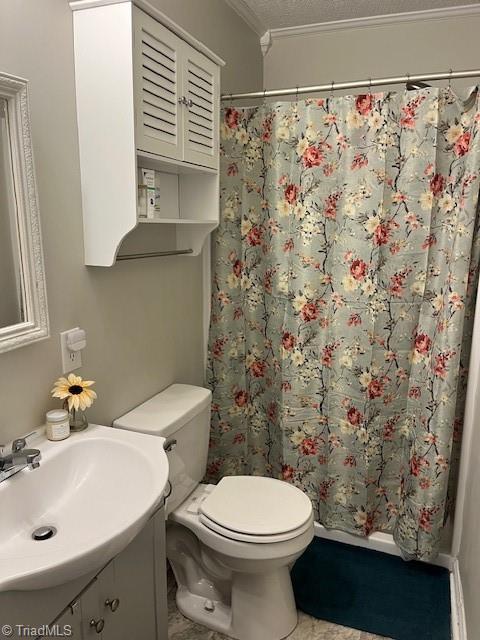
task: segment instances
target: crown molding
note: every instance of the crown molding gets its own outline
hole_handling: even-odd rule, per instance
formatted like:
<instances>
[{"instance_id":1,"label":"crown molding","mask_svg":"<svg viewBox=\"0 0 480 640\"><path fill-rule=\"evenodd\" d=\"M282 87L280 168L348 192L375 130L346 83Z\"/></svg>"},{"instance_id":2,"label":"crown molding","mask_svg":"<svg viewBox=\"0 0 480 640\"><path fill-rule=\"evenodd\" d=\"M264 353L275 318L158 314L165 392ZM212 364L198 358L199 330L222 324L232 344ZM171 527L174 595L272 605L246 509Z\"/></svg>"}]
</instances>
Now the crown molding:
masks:
<instances>
[{"instance_id":1,"label":"crown molding","mask_svg":"<svg viewBox=\"0 0 480 640\"><path fill-rule=\"evenodd\" d=\"M225 0L226 4L228 4L247 24L258 36L262 37L267 30L267 28L244 0Z\"/></svg>"},{"instance_id":2,"label":"crown molding","mask_svg":"<svg viewBox=\"0 0 480 640\"><path fill-rule=\"evenodd\" d=\"M270 30L271 39L274 40L289 37L309 35L315 35L321 33L352 29L368 28L378 26L412 22L447 19L477 16L480 15L480 2L475 4L433 9L381 15L311 24L291 27L279 28ZM233 4L236 0L225 0L230 3Z\"/></svg>"}]
</instances>

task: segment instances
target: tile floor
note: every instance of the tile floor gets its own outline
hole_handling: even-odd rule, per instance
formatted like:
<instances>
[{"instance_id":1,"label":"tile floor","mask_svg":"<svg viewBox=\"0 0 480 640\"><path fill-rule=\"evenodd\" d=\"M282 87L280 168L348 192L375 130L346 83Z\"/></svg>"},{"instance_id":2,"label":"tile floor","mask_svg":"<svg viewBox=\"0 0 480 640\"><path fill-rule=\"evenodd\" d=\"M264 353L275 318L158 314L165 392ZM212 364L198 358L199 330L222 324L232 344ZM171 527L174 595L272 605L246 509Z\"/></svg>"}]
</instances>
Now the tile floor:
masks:
<instances>
[{"instance_id":1,"label":"tile floor","mask_svg":"<svg viewBox=\"0 0 480 640\"><path fill-rule=\"evenodd\" d=\"M299 611L299 621L295 630L288 636L288 640L386 640L379 636L340 626L311 617ZM173 576L169 571L168 590L169 632L169 640L228 640L228 637L222 634L208 629L185 618L176 608L175 599L176 586Z\"/></svg>"}]
</instances>

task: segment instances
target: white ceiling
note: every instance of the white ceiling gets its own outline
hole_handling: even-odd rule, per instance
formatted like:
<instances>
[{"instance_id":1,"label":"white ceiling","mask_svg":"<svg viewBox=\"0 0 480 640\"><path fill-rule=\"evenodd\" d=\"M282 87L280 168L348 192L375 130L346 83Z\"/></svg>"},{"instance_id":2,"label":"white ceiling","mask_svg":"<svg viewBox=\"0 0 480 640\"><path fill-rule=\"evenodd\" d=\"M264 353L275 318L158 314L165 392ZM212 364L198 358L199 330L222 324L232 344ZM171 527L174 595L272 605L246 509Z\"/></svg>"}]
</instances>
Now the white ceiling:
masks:
<instances>
[{"instance_id":1,"label":"white ceiling","mask_svg":"<svg viewBox=\"0 0 480 640\"><path fill-rule=\"evenodd\" d=\"M226 0L229 4L252 25L259 34L268 30L349 19L355 19L374 16L468 5L479 4L474 0L327 0Z\"/></svg>"}]
</instances>

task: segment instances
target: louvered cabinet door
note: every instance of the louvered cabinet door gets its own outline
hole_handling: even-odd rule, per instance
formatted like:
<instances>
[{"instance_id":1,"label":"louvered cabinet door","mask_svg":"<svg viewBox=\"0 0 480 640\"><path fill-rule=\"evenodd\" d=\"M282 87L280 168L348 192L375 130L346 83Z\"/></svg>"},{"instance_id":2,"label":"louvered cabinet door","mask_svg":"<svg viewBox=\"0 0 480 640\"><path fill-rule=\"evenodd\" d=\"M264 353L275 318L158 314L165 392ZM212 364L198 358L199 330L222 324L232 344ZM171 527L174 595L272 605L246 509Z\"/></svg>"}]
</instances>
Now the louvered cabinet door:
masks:
<instances>
[{"instance_id":1,"label":"louvered cabinet door","mask_svg":"<svg viewBox=\"0 0 480 640\"><path fill-rule=\"evenodd\" d=\"M184 130L184 157L185 161L212 168L218 168L218 131L219 109L219 67L203 55L187 45L184 45L183 78L185 96L187 100L184 106L183 126Z\"/></svg>"},{"instance_id":2,"label":"louvered cabinet door","mask_svg":"<svg viewBox=\"0 0 480 640\"><path fill-rule=\"evenodd\" d=\"M134 22L135 28L134 47L134 75L135 93L136 145L138 150L181 160L183 156L183 113L180 103L182 82L182 66L181 55L184 43L174 34L158 22L135 7Z\"/></svg>"}]
</instances>

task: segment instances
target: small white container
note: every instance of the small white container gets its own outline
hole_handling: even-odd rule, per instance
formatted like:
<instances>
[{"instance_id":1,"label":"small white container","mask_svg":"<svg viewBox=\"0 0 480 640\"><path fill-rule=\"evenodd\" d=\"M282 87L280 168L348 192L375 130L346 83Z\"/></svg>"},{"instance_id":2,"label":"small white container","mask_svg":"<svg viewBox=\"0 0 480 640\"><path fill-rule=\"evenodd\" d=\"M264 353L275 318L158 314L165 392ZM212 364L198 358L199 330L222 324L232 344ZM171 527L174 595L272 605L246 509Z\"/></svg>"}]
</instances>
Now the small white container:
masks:
<instances>
[{"instance_id":1,"label":"small white container","mask_svg":"<svg viewBox=\"0 0 480 640\"><path fill-rule=\"evenodd\" d=\"M146 188L145 213L145 217L152 220L155 216L155 171L151 169L141 168L139 170L139 186ZM139 217L143 217L143 190L140 202L142 203L139 207L140 212Z\"/></svg>"},{"instance_id":2,"label":"small white container","mask_svg":"<svg viewBox=\"0 0 480 640\"><path fill-rule=\"evenodd\" d=\"M64 440L70 436L70 430L69 415L67 411L62 409L55 410L52 410L46 413L46 435L49 440L54 441Z\"/></svg>"},{"instance_id":3,"label":"small white container","mask_svg":"<svg viewBox=\"0 0 480 640\"><path fill-rule=\"evenodd\" d=\"M146 169L142 168L141 171L141 184L145 185L149 188L155 188L155 171L150 169Z\"/></svg>"},{"instance_id":4,"label":"small white container","mask_svg":"<svg viewBox=\"0 0 480 640\"><path fill-rule=\"evenodd\" d=\"M156 193L155 188L153 188L147 187L147 219L153 219L155 216L155 201Z\"/></svg>"},{"instance_id":5,"label":"small white container","mask_svg":"<svg viewBox=\"0 0 480 640\"><path fill-rule=\"evenodd\" d=\"M147 186L140 184L138 186L138 218L147 218Z\"/></svg>"}]
</instances>

